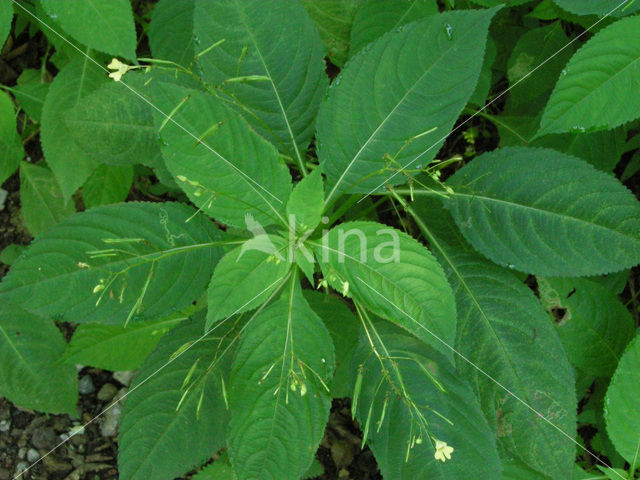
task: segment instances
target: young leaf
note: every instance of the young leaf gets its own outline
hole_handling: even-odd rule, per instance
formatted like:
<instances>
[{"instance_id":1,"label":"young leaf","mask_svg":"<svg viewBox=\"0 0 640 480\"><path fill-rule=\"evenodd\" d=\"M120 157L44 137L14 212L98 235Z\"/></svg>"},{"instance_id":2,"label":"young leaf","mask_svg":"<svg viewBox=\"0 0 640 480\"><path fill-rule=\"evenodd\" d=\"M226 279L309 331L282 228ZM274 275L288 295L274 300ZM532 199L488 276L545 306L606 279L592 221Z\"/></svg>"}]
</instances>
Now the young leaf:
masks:
<instances>
[{"instance_id":1,"label":"young leaf","mask_svg":"<svg viewBox=\"0 0 640 480\"><path fill-rule=\"evenodd\" d=\"M282 281L291 267L288 259L287 242L280 237L263 234L255 237L227 253L217 265L208 288L208 309L206 329L210 328L213 323L232 315L252 310L263 304L274 291L282 285Z\"/></svg>"},{"instance_id":2,"label":"young leaf","mask_svg":"<svg viewBox=\"0 0 640 480\"><path fill-rule=\"evenodd\" d=\"M150 47L154 58L172 61L188 68L195 58L195 44L193 32L195 0L182 0L178 2L174 0L160 0L154 7L151 16L148 33Z\"/></svg>"},{"instance_id":3,"label":"young leaf","mask_svg":"<svg viewBox=\"0 0 640 480\"><path fill-rule=\"evenodd\" d=\"M21 182L20 195L23 221L32 235L36 236L49 229L75 213L75 207L73 202L65 203L59 186L51 171L45 167L38 166L24 162L20 166L20 178Z\"/></svg>"},{"instance_id":4,"label":"young leaf","mask_svg":"<svg viewBox=\"0 0 640 480\"><path fill-rule=\"evenodd\" d=\"M304 178L295 186L287 203L287 214L290 226L294 227L291 223L291 219L295 220L295 229L304 233L314 229L319 225L324 208L324 194L323 181L321 173L321 168L317 167L311 174Z\"/></svg>"},{"instance_id":5,"label":"young leaf","mask_svg":"<svg viewBox=\"0 0 640 480\"><path fill-rule=\"evenodd\" d=\"M200 465L224 446L229 415L225 403L223 385L226 381L232 357L231 351L219 356L229 344L221 339L225 332L221 331L197 343L193 343L202 336L204 325L200 319L186 322L167 333L139 370L131 390L124 403L119 430L119 452L118 459L119 475L122 480L171 480ZM177 356L173 356L179 351L184 352Z\"/></svg>"},{"instance_id":6,"label":"young leaf","mask_svg":"<svg viewBox=\"0 0 640 480\"><path fill-rule=\"evenodd\" d=\"M331 385L331 393L333 398L342 398L350 396L353 382L351 368L352 358L359 343L359 339L362 328L358 319L345 303L333 295L317 292L310 290L304 290L304 296L312 309L324 322L332 338L335 347L336 369Z\"/></svg>"},{"instance_id":7,"label":"young leaf","mask_svg":"<svg viewBox=\"0 0 640 480\"><path fill-rule=\"evenodd\" d=\"M550 279L537 278L541 300L548 311L556 308L556 322L558 334L564 346L570 361L582 372L593 376L608 377L612 375L618 363L619 358L625 347L634 335L634 326L632 316L615 294L591 280L554 278Z\"/></svg>"},{"instance_id":8,"label":"young leaf","mask_svg":"<svg viewBox=\"0 0 640 480\"><path fill-rule=\"evenodd\" d=\"M362 303L378 315L398 325L452 359L451 350L445 347L442 342L452 345L455 339L456 323L455 300L441 267L426 248L411 237L392 228L373 222L349 222L338 225L323 237L320 244L315 244L316 255L320 260L324 276L334 288Z\"/></svg>"},{"instance_id":9,"label":"young leaf","mask_svg":"<svg viewBox=\"0 0 640 480\"><path fill-rule=\"evenodd\" d=\"M82 187L82 195L84 203L87 208L121 202L127 199L133 180L134 175L132 166L122 166L100 165L93 173Z\"/></svg>"},{"instance_id":10,"label":"young leaf","mask_svg":"<svg viewBox=\"0 0 640 480\"><path fill-rule=\"evenodd\" d=\"M15 172L19 165L20 161L24 156L24 149L19 135L17 129L16 115L13 103L9 96L4 92L0 91L0 186L10 176Z\"/></svg>"},{"instance_id":11,"label":"young leaf","mask_svg":"<svg viewBox=\"0 0 640 480\"><path fill-rule=\"evenodd\" d=\"M640 456L640 412L638 408L638 398L640 398L640 335L637 335L627 347L621 359L608 389L605 400L605 415L607 426L607 431L617 450L629 463L638 467Z\"/></svg>"},{"instance_id":12,"label":"young leaf","mask_svg":"<svg viewBox=\"0 0 640 480\"><path fill-rule=\"evenodd\" d=\"M401 334L382 333L378 347L397 360L381 360L388 371L382 372L380 360L371 354L371 345L363 344L353 360L362 373L363 379L355 414L378 463L383 477L396 480L465 478L473 470L473 478L499 478L501 469L494 438L483 416L477 401L467 383L456 375L445 358L411 337ZM451 458L442 463L435 458L435 440L445 442L452 449Z\"/></svg>"},{"instance_id":13,"label":"young leaf","mask_svg":"<svg viewBox=\"0 0 640 480\"><path fill-rule=\"evenodd\" d=\"M138 163L153 165L157 162L160 155L160 147L151 107L138 96L119 82L108 82L84 97L77 105L65 112L62 116L69 130L71 139L88 157L97 159L102 163L113 165L132 165ZM126 83L136 91L144 91L145 75L132 72L125 77Z\"/></svg>"},{"instance_id":14,"label":"young leaf","mask_svg":"<svg viewBox=\"0 0 640 480\"><path fill-rule=\"evenodd\" d=\"M222 84L224 91L237 102L241 112L247 110L245 117L259 133L276 145L278 149L301 164L313 133L313 126L320 102L326 91L328 82L324 69L324 49L315 25L300 3L296 1L266 2L259 0L197 0L194 21L194 33L197 39L198 62L204 72L204 77L210 84ZM254 76L264 77L265 81L258 81L223 83L231 79ZM207 50L220 40L225 40L213 49Z\"/></svg>"},{"instance_id":15,"label":"young leaf","mask_svg":"<svg viewBox=\"0 0 640 480\"><path fill-rule=\"evenodd\" d=\"M66 122L62 121L65 113L80 104L83 98L107 81L107 77L104 72L87 59L78 58L69 63L55 78L49 89L42 111L41 141L45 157L61 188L65 202L69 201L71 196L87 179L98 165L100 159L90 156L78 145L73 140L73 136Z\"/></svg>"},{"instance_id":16,"label":"young leaf","mask_svg":"<svg viewBox=\"0 0 640 480\"><path fill-rule=\"evenodd\" d=\"M385 168L396 170L403 166L419 167L426 164L435 156L442 142L475 89L482 66L488 27L496 9L479 11L467 10L435 15L380 38L366 52L353 58L335 80L327 98L321 107L317 124L317 152L330 189L327 203L337 194L347 192L368 192L387 182L402 183L406 180L402 174L391 179Z\"/></svg>"},{"instance_id":17,"label":"young leaf","mask_svg":"<svg viewBox=\"0 0 640 480\"><path fill-rule=\"evenodd\" d=\"M471 362L484 371L486 376L461 358L457 358L458 370L473 387L492 429L497 432L499 444L533 468L554 478L563 479L569 478L575 452L573 444L553 427L535 414L527 405L540 412L554 425L571 436L575 435L576 426L574 380L570 365L557 335L534 294L509 271L496 266L471 250L457 231L449 214L439 206L435 198L428 201L420 200L415 207L419 225L444 268L455 295L458 314L456 349ZM500 387L496 381L508 389L511 393Z\"/></svg>"},{"instance_id":18,"label":"young leaf","mask_svg":"<svg viewBox=\"0 0 640 480\"><path fill-rule=\"evenodd\" d=\"M76 215L50 229L31 244L0 284L0 302L12 302L33 313L79 323L121 324L131 320L156 319L188 306L201 295L221 254L220 246L221 232L203 216L196 216L189 223L185 222L196 213L192 208L171 202L159 203L130 202L130 203L99 207Z\"/></svg>"},{"instance_id":19,"label":"young leaf","mask_svg":"<svg viewBox=\"0 0 640 480\"><path fill-rule=\"evenodd\" d=\"M3 301L0 310L0 390L7 399L21 407L54 414L65 413L71 415L76 415L77 387L77 374L74 365L57 365L56 362L64 351L66 343L63 336L51 320L42 319L19 308L10 305Z\"/></svg>"},{"instance_id":20,"label":"young leaf","mask_svg":"<svg viewBox=\"0 0 640 480\"><path fill-rule=\"evenodd\" d=\"M612 176L596 170L590 165L573 157L549 149L519 148L505 148L479 156L451 177L447 184L456 191L444 201L466 239L480 252L500 265L530 273L546 276L574 276L602 274L621 270L640 263L640 204L629 191Z\"/></svg>"},{"instance_id":21,"label":"young leaf","mask_svg":"<svg viewBox=\"0 0 640 480\"><path fill-rule=\"evenodd\" d=\"M600 31L581 48L571 59L565 69L566 75L561 76L551 96L543 115L538 136L554 133L611 129L637 118L640 114L640 98L633 93L640 88L640 17L634 16L618 21Z\"/></svg>"},{"instance_id":22,"label":"young leaf","mask_svg":"<svg viewBox=\"0 0 640 480\"><path fill-rule=\"evenodd\" d=\"M291 191L291 178L287 168L279 157L276 148L254 132L243 118L219 99L207 94L196 92L162 82L151 82L153 101L167 113L176 110L172 117L175 123L159 116L158 121L162 126L161 136L163 141L162 152L167 167L183 190L198 207L219 221L238 227L249 228L244 219L250 213L258 223L264 226L274 223L286 223L284 212L287 199Z\"/></svg>"},{"instance_id":23,"label":"young leaf","mask_svg":"<svg viewBox=\"0 0 640 480\"><path fill-rule=\"evenodd\" d=\"M348 51L350 47L350 35L355 11L359 1L357 0L326 0L322 2L318 2L313 0L302 0L302 4L315 23L319 31L320 36L324 42L327 55L333 64L342 68L348 57Z\"/></svg>"},{"instance_id":24,"label":"young leaf","mask_svg":"<svg viewBox=\"0 0 640 480\"><path fill-rule=\"evenodd\" d=\"M89 47L112 55L124 57L132 61L136 59L136 34L131 5L128 0L104 0L81 2L73 0L42 0L42 4L49 15L69 34L81 43Z\"/></svg>"},{"instance_id":25,"label":"young leaf","mask_svg":"<svg viewBox=\"0 0 640 480\"><path fill-rule=\"evenodd\" d=\"M309 468L324 431L330 408L330 397L327 389L334 370L334 354L332 340L323 323L307 304L295 283L291 281L291 287L279 300L258 314L248 326L241 340L232 369L229 398L232 416L229 428L229 449L231 461L238 478L270 478L298 480Z\"/></svg>"},{"instance_id":26,"label":"young leaf","mask_svg":"<svg viewBox=\"0 0 640 480\"><path fill-rule=\"evenodd\" d=\"M384 0L369 0L358 5L351 30L351 42L349 56L352 57L359 52L367 45L381 37L387 32L394 31L407 24L438 13L438 6L436 0L420 0L388 2Z\"/></svg>"},{"instance_id":27,"label":"young leaf","mask_svg":"<svg viewBox=\"0 0 640 480\"><path fill-rule=\"evenodd\" d=\"M181 322L184 318L170 318L166 320L139 322L127 326L115 325L103 325L91 324L78 326L75 331L61 361L68 364L80 364L113 371L135 370L141 365L165 333Z\"/></svg>"},{"instance_id":28,"label":"young leaf","mask_svg":"<svg viewBox=\"0 0 640 480\"><path fill-rule=\"evenodd\" d=\"M211 464L202 469L202 470L192 477L195 480L237 480L237 478L230 463L227 452L225 451Z\"/></svg>"}]
</instances>

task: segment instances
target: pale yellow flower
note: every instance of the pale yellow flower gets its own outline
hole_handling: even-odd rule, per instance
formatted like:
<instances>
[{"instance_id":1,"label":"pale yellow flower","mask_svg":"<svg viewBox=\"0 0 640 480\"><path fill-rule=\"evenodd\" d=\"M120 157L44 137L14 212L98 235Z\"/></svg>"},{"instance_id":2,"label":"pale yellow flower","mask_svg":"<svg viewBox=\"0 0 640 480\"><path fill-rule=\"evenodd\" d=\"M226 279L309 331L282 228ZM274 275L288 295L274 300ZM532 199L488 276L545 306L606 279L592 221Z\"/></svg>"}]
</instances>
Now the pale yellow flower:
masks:
<instances>
[{"instance_id":1,"label":"pale yellow flower","mask_svg":"<svg viewBox=\"0 0 640 480\"><path fill-rule=\"evenodd\" d=\"M434 458L441 461L441 462L445 462L446 460L451 459L451 454L454 450L454 448L447 445L447 443L436 439Z\"/></svg>"},{"instance_id":2,"label":"pale yellow flower","mask_svg":"<svg viewBox=\"0 0 640 480\"><path fill-rule=\"evenodd\" d=\"M126 72L134 67L127 65L121 62L114 57L108 66L107 64L107 68L115 71L109 73L109 77L113 79L118 83L122 77Z\"/></svg>"}]
</instances>

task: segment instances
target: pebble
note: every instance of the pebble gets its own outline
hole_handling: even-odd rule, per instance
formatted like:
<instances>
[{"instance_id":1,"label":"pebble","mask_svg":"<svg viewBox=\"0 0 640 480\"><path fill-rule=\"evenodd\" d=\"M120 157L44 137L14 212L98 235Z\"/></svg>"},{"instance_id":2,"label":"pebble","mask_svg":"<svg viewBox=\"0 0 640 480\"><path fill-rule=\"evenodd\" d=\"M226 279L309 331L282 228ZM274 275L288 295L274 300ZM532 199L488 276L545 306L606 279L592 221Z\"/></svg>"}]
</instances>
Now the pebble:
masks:
<instances>
[{"instance_id":1,"label":"pebble","mask_svg":"<svg viewBox=\"0 0 640 480\"><path fill-rule=\"evenodd\" d=\"M27 451L27 448L25 447L18 449L18 455L19 459L24 459L26 455Z\"/></svg>"},{"instance_id":2,"label":"pebble","mask_svg":"<svg viewBox=\"0 0 640 480\"><path fill-rule=\"evenodd\" d=\"M38 451L32 448L27 451L27 460L31 463L37 462L40 458L40 455Z\"/></svg>"},{"instance_id":3,"label":"pebble","mask_svg":"<svg viewBox=\"0 0 640 480\"><path fill-rule=\"evenodd\" d=\"M122 403L118 402L106 411L102 417L102 422L100 428L101 435L104 437L109 437L116 436L118 428L119 419L122 409ZM119 391L114 400L118 400L126 394L127 389L122 387Z\"/></svg>"},{"instance_id":4,"label":"pebble","mask_svg":"<svg viewBox=\"0 0 640 480\"><path fill-rule=\"evenodd\" d=\"M15 475L17 476L19 475L26 470L29 466L30 465L26 462L22 461L23 462L19 462L16 466L16 470Z\"/></svg>"},{"instance_id":5,"label":"pebble","mask_svg":"<svg viewBox=\"0 0 640 480\"><path fill-rule=\"evenodd\" d=\"M119 372L114 372L113 377L116 380L123 385L127 387L130 385L132 379L135 375L136 371L117 371Z\"/></svg>"},{"instance_id":6,"label":"pebble","mask_svg":"<svg viewBox=\"0 0 640 480\"><path fill-rule=\"evenodd\" d=\"M92 393L96 390L91 377L89 374L83 376L79 379L78 388L80 394L85 395Z\"/></svg>"},{"instance_id":7,"label":"pebble","mask_svg":"<svg viewBox=\"0 0 640 480\"><path fill-rule=\"evenodd\" d=\"M7 200L8 193L7 191L1 188L0 189L0 211L4 210L5 204L6 198Z\"/></svg>"},{"instance_id":8,"label":"pebble","mask_svg":"<svg viewBox=\"0 0 640 480\"><path fill-rule=\"evenodd\" d=\"M98 392L97 396L98 400L103 401L109 401L114 398L118 390L117 387L110 383L105 383Z\"/></svg>"},{"instance_id":9,"label":"pebble","mask_svg":"<svg viewBox=\"0 0 640 480\"><path fill-rule=\"evenodd\" d=\"M1 420L0 423L0 432L4 432L2 433L9 431L11 426L11 421L9 420Z\"/></svg>"},{"instance_id":10,"label":"pebble","mask_svg":"<svg viewBox=\"0 0 640 480\"><path fill-rule=\"evenodd\" d=\"M41 426L34 429L31 439L31 444L36 448L42 450L48 450L54 447L58 443L57 438L55 434L51 428L45 426Z\"/></svg>"}]
</instances>

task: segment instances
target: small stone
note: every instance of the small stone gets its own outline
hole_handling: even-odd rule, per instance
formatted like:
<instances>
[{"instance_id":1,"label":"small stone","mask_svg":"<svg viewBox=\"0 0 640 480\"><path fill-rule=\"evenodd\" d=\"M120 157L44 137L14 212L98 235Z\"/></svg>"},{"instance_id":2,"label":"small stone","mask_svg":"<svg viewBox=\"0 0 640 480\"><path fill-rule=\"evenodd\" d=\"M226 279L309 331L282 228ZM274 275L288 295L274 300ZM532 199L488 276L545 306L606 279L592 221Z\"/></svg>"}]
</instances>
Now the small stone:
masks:
<instances>
[{"instance_id":1,"label":"small stone","mask_svg":"<svg viewBox=\"0 0 640 480\"><path fill-rule=\"evenodd\" d=\"M11 426L11 421L9 420L1 420L0 423L0 432L4 433L5 432L9 431L9 430Z\"/></svg>"},{"instance_id":2,"label":"small stone","mask_svg":"<svg viewBox=\"0 0 640 480\"><path fill-rule=\"evenodd\" d=\"M27 460L31 463L37 462L40 458L40 455L38 451L32 448L27 451Z\"/></svg>"},{"instance_id":3,"label":"small stone","mask_svg":"<svg viewBox=\"0 0 640 480\"><path fill-rule=\"evenodd\" d=\"M0 468L0 480L9 480L11 477L10 471L4 468Z\"/></svg>"},{"instance_id":4,"label":"small stone","mask_svg":"<svg viewBox=\"0 0 640 480\"><path fill-rule=\"evenodd\" d=\"M120 403L116 403L113 407L106 411L102 418L102 423L100 427L100 432L103 437L111 437L116 436L118 427L119 419L121 412L122 408Z\"/></svg>"},{"instance_id":5,"label":"small stone","mask_svg":"<svg viewBox=\"0 0 640 480\"><path fill-rule=\"evenodd\" d=\"M16 466L15 476L17 476L19 475L26 470L29 466L30 465L26 462L22 461L23 462L19 462Z\"/></svg>"},{"instance_id":6,"label":"small stone","mask_svg":"<svg viewBox=\"0 0 640 480\"><path fill-rule=\"evenodd\" d=\"M117 371L119 372L114 372L113 377L116 380L123 385L127 387L130 385L132 379L135 375L136 371Z\"/></svg>"},{"instance_id":7,"label":"small stone","mask_svg":"<svg viewBox=\"0 0 640 480\"><path fill-rule=\"evenodd\" d=\"M5 190L1 188L0 189L0 211L4 210L5 206L5 202L7 198L8 194L9 193Z\"/></svg>"},{"instance_id":8,"label":"small stone","mask_svg":"<svg viewBox=\"0 0 640 480\"><path fill-rule=\"evenodd\" d=\"M110 383L105 383L98 392L97 396L98 400L103 401L109 401L114 398L118 390L117 387Z\"/></svg>"},{"instance_id":9,"label":"small stone","mask_svg":"<svg viewBox=\"0 0 640 480\"><path fill-rule=\"evenodd\" d=\"M26 455L27 451L27 448L25 447L18 449L18 455L19 459L24 459Z\"/></svg>"},{"instance_id":10,"label":"small stone","mask_svg":"<svg viewBox=\"0 0 640 480\"><path fill-rule=\"evenodd\" d=\"M53 430L46 426L42 426L34 429L31 439L31 444L36 448L40 450L48 450L54 447L58 443L57 438Z\"/></svg>"},{"instance_id":11,"label":"small stone","mask_svg":"<svg viewBox=\"0 0 640 480\"><path fill-rule=\"evenodd\" d=\"M96 390L92 380L91 376L87 374L87 375L82 376L79 380L78 386L78 390L80 394L85 395L92 393Z\"/></svg>"}]
</instances>

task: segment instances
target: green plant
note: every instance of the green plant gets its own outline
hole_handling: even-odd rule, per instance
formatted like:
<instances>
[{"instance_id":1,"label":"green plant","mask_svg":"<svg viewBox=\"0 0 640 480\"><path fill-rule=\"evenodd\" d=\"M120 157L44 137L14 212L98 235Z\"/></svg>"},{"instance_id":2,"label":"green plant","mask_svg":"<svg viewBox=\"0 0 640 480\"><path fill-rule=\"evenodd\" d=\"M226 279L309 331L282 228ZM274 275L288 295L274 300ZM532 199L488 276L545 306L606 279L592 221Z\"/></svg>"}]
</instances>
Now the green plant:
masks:
<instances>
[{"instance_id":1,"label":"green plant","mask_svg":"<svg viewBox=\"0 0 640 480\"><path fill-rule=\"evenodd\" d=\"M31 118L40 123L46 166L24 162L9 95L0 96L3 158L2 181L19 166L24 220L36 239L13 264L0 285L0 384L4 396L24 407L54 413L76 412L78 363L113 370L140 369L124 404L119 436L121 479L171 479L201 465L222 449L229 449L194 478L306 478L326 426L332 398L351 397L353 415L386 478L592 478L591 445L578 466L575 455L586 451L576 433L578 421L598 426L603 478L634 478L639 449L637 304L633 316L617 297L640 258L640 202L611 172L623 153L637 148L640 75L640 17L633 1L609 15L608 2L589 1L573 12L566 1L512 1L501 8L496 1L448 2L440 14L436 2L273 1L163 0L138 21L149 40L152 56L137 58L134 16L127 0L96 2L100 15L72 0L46 0L33 6L16 3L18 18L43 18L60 73L42 89L42 76L8 89ZM117 203L153 173L161 186L158 194L178 201ZM447 148L445 140L463 127L464 156L471 158L496 128L501 146L465 162ZM599 30L574 54L566 29L589 19L600 14ZM504 77L514 87L500 112L485 109L501 97L494 84ZM613 377L604 400L585 395L586 387ZM41 110L19 100L31 90L46 94ZM326 55L342 69L330 84L323 59ZM57 327L63 321L77 326L68 344ZM577 418L577 399L585 402L594 419ZM511 26L520 39L514 49L502 26ZM79 187L87 211L75 213ZM54 31L71 35L69 44Z\"/></svg>"}]
</instances>

